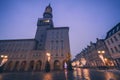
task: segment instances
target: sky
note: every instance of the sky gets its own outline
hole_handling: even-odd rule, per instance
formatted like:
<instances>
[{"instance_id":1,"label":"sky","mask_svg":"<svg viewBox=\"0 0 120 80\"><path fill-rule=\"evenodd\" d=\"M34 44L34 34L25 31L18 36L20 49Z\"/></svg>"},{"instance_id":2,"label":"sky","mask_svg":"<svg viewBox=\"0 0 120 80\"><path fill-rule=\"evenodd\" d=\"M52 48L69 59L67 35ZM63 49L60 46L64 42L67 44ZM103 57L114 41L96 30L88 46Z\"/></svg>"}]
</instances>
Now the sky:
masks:
<instances>
[{"instance_id":1,"label":"sky","mask_svg":"<svg viewBox=\"0 0 120 80\"><path fill-rule=\"evenodd\" d=\"M104 39L106 36L107 31L108 31L113 27L120 22L120 0L0 0L0 40L11 39L30 39L35 37L35 35L37 27L37 22L38 18L42 18L43 17L43 13L45 9L46 6L50 3L53 10L53 16L54 26L57 27L65 27L67 26L71 29L69 30L70 46L71 50L72 58L88 45L90 45L90 41L95 42L96 42L96 38Z\"/></svg>"}]
</instances>

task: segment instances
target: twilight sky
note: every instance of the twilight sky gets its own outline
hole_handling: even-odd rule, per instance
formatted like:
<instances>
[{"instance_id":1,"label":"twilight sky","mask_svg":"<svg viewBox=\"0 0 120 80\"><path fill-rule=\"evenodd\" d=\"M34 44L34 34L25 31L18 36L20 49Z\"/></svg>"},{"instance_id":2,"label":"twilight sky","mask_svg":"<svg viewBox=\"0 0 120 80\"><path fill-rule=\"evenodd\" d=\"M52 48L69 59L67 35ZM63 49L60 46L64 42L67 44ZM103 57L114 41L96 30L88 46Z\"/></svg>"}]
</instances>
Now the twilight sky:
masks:
<instances>
[{"instance_id":1,"label":"twilight sky","mask_svg":"<svg viewBox=\"0 0 120 80\"><path fill-rule=\"evenodd\" d=\"M96 42L96 38L105 38L107 31L109 30L118 23L120 22L120 0L0 0L0 40L9 39L25 39L34 38L36 32L37 26L37 19L42 17L45 8L50 2L53 9L53 19L55 27L60 27L69 26L70 28L69 34L70 38L70 42L71 52L73 56L73 57L88 45L89 45L90 41L95 42Z\"/></svg>"}]
</instances>

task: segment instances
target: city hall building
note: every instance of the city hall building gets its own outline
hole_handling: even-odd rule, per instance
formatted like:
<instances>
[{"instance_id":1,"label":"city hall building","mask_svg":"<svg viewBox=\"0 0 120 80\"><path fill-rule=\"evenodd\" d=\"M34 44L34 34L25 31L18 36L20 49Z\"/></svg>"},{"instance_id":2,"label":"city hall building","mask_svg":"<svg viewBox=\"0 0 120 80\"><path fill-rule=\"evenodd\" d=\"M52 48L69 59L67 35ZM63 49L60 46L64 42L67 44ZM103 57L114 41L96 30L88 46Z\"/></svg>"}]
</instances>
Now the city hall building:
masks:
<instances>
[{"instance_id":1,"label":"city hall building","mask_svg":"<svg viewBox=\"0 0 120 80\"><path fill-rule=\"evenodd\" d=\"M69 36L69 27L54 27L54 24L52 19L53 17L52 13L52 9L50 5L48 5L45 9L44 13L43 14L43 18L38 18L37 27L35 38L31 39L23 39L5 40L0 40L0 59L1 63L0 66L3 66L4 71L38 71L45 70L46 64L49 63L50 69L51 70L62 70L64 66L65 62L67 62L68 58L69 55L70 57L70 53Z\"/></svg>"}]
</instances>

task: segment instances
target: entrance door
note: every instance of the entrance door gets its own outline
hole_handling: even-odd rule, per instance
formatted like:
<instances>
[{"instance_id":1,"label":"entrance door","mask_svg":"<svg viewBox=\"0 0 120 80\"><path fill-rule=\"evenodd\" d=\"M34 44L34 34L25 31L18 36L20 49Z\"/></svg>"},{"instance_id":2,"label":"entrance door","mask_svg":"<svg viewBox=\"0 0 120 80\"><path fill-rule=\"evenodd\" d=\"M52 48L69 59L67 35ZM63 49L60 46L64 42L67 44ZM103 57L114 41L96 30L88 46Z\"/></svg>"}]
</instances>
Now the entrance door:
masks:
<instances>
[{"instance_id":1,"label":"entrance door","mask_svg":"<svg viewBox=\"0 0 120 80\"><path fill-rule=\"evenodd\" d=\"M40 60L38 61L37 61L36 65L36 69L34 70L39 71L41 70L41 68L42 62Z\"/></svg>"},{"instance_id":2,"label":"entrance door","mask_svg":"<svg viewBox=\"0 0 120 80\"><path fill-rule=\"evenodd\" d=\"M60 62L57 60L55 60L54 63L54 70L60 70Z\"/></svg>"}]
</instances>

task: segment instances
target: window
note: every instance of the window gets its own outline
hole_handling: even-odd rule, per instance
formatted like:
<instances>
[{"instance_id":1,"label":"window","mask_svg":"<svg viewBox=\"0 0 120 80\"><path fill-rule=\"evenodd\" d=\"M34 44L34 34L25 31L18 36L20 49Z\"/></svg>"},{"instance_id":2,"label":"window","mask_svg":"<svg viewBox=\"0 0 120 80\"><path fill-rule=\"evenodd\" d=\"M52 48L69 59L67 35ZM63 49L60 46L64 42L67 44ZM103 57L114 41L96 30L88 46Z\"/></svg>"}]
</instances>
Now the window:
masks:
<instances>
[{"instance_id":1,"label":"window","mask_svg":"<svg viewBox=\"0 0 120 80\"><path fill-rule=\"evenodd\" d=\"M113 49L111 47L111 52L114 53Z\"/></svg>"},{"instance_id":2,"label":"window","mask_svg":"<svg viewBox=\"0 0 120 80\"><path fill-rule=\"evenodd\" d=\"M61 41L61 48L62 50L64 46L63 41L62 39Z\"/></svg>"},{"instance_id":3,"label":"window","mask_svg":"<svg viewBox=\"0 0 120 80\"><path fill-rule=\"evenodd\" d=\"M41 45L43 44L39 44L39 47L43 46Z\"/></svg>"},{"instance_id":4,"label":"window","mask_svg":"<svg viewBox=\"0 0 120 80\"><path fill-rule=\"evenodd\" d=\"M51 41L51 46L50 44L51 50L53 50L54 42L55 41Z\"/></svg>"},{"instance_id":5,"label":"window","mask_svg":"<svg viewBox=\"0 0 120 80\"><path fill-rule=\"evenodd\" d=\"M56 50L58 50L58 46L56 46Z\"/></svg>"},{"instance_id":6,"label":"window","mask_svg":"<svg viewBox=\"0 0 120 80\"><path fill-rule=\"evenodd\" d=\"M113 29L112 34L116 33L115 32L115 29Z\"/></svg>"},{"instance_id":7,"label":"window","mask_svg":"<svg viewBox=\"0 0 120 80\"><path fill-rule=\"evenodd\" d=\"M23 57L22 53L20 56L21 57Z\"/></svg>"},{"instance_id":8,"label":"window","mask_svg":"<svg viewBox=\"0 0 120 80\"><path fill-rule=\"evenodd\" d=\"M63 53L60 55L63 56Z\"/></svg>"},{"instance_id":9,"label":"window","mask_svg":"<svg viewBox=\"0 0 120 80\"><path fill-rule=\"evenodd\" d=\"M45 36L42 34L41 37L42 38Z\"/></svg>"},{"instance_id":10,"label":"window","mask_svg":"<svg viewBox=\"0 0 120 80\"><path fill-rule=\"evenodd\" d=\"M118 52L118 51L117 47L114 47L115 51Z\"/></svg>"},{"instance_id":11,"label":"window","mask_svg":"<svg viewBox=\"0 0 120 80\"><path fill-rule=\"evenodd\" d=\"M41 42L43 42L42 38L40 41Z\"/></svg>"},{"instance_id":12,"label":"window","mask_svg":"<svg viewBox=\"0 0 120 80\"><path fill-rule=\"evenodd\" d=\"M120 33L118 33L119 38L120 37Z\"/></svg>"},{"instance_id":13,"label":"window","mask_svg":"<svg viewBox=\"0 0 120 80\"><path fill-rule=\"evenodd\" d=\"M107 42L109 46L110 44L109 40L108 39Z\"/></svg>"},{"instance_id":14,"label":"window","mask_svg":"<svg viewBox=\"0 0 120 80\"><path fill-rule=\"evenodd\" d=\"M114 37L115 41L118 41L117 37L115 35Z\"/></svg>"},{"instance_id":15,"label":"window","mask_svg":"<svg viewBox=\"0 0 120 80\"><path fill-rule=\"evenodd\" d=\"M110 39L113 44L113 39L112 38Z\"/></svg>"},{"instance_id":16,"label":"window","mask_svg":"<svg viewBox=\"0 0 120 80\"><path fill-rule=\"evenodd\" d=\"M120 50L120 45L118 45L118 46Z\"/></svg>"},{"instance_id":17,"label":"window","mask_svg":"<svg viewBox=\"0 0 120 80\"><path fill-rule=\"evenodd\" d=\"M119 26L117 26L117 32L119 30Z\"/></svg>"},{"instance_id":18,"label":"window","mask_svg":"<svg viewBox=\"0 0 120 80\"><path fill-rule=\"evenodd\" d=\"M111 36L112 34L112 32L110 32L109 31L108 36Z\"/></svg>"},{"instance_id":19,"label":"window","mask_svg":"<svg viewBox=\"0 0 120 80\"><path fill-rule=\"evenodd\" d=\"M58 54L55 55L58 56Z\"/></svg>"}]
</instances>

